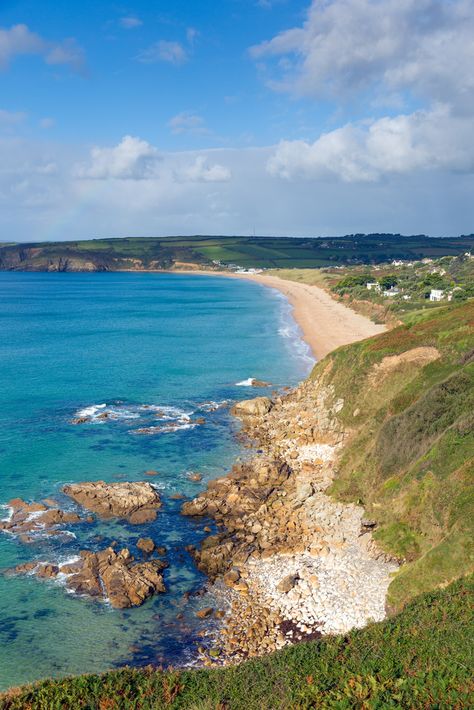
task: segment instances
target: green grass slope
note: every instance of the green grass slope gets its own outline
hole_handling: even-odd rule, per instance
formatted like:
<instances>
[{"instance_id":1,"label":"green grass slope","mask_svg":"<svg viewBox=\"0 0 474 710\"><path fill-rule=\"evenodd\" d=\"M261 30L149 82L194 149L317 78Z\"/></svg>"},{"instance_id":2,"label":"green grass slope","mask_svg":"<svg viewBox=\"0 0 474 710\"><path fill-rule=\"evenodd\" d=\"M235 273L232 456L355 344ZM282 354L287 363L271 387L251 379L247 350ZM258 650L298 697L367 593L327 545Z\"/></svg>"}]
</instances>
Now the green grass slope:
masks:
<instances>
[{"instance_id":1,"label":"green grass slope","mask_svg":"<svg viewBox=\"0 0 474 710\"><path fill-rule=\"evenodd\" d=\"M331 491L337 498L362 502L368 517L376 522L375 538L384 549L406 561L389 588L389 604L396 610L417 594L442 586L474 569L474 301L463 305L444 307L416 315L406 324L374 338L340 349L330 356L331 370L327 376L335 389L336 396L344 398L344 407L339 415L352 433ZM424 364L393 357L412 352L417 348L436 348L440 354L436 360ZM328 367L326 359L316 367L312 376L316 377Z\"/></svg>"},{"instance_id":2,"label":"green grass slope","mask_svg":"<svg viewBox=\"0 0 474 710\"><path fill-rule=\"evenodd\" d=\"M158 710L164 708L194 710L282 710L312 708L342 710L346 708L468 708L474 705L473 685L474 579L470 577L457 581L444 590L423 595L408 605L398 616L344 636L327 637L318 641L293 646L275 654L224 669L210 669L164 672L151 669L123 669L103 675L82 676L58 681L46 681L33 686L8 693L0 698L0 707L4 710L63 710L70 709L105 710Z\"/></svg>"}]
</instances>

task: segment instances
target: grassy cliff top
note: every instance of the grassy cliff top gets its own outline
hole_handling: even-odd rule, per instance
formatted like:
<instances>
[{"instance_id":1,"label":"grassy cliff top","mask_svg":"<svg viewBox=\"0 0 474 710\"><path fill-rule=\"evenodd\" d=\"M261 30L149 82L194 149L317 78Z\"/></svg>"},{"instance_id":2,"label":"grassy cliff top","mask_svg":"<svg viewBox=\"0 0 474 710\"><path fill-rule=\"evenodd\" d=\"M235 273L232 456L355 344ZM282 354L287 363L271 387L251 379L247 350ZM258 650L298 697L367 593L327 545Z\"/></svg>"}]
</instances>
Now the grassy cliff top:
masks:
<instances>
[{"instance_id":1,"label":"grassy cliff top","mask_svg":"<svg viewBox=\"0 0 474 710\"><path fill-rule=\"evenodd\" d=\"M344 450L331 492L342 500L359 502L366 508L366 515L376 523L375 537L383 549L405 562L389 589L389 603L396 610L417 594L439 587L474 569L474 300L461 305L450 305L412 314L407 323L378 336L337 350L316 366L312 378L321 378L332 385L336 396L344 399L344 406L338 415L351 433Z\"/></svg>"},{"instance_id":2,"label":"grassy cliff top","mask_svg":"<svg viewBox=\"0 0 474 710\"><path fill-rule=\"evenodd\" d=\"M93 710L159 710L164 708L193 710L287 710L291 708L367 708L467 708L473 705L472 675L474 670L472 640L474 629L474 579L470 577L458 581L443 590L423 595L410 604L396 617L343 636L327 637L318 641L296 645L269 656L224 669L209 669L168 672L152 669L124 669L101 675L82 676L56 681L47 681L0 696L0 707L4 710L47 710L78 708Z\"/></svg>"}]
</instances>

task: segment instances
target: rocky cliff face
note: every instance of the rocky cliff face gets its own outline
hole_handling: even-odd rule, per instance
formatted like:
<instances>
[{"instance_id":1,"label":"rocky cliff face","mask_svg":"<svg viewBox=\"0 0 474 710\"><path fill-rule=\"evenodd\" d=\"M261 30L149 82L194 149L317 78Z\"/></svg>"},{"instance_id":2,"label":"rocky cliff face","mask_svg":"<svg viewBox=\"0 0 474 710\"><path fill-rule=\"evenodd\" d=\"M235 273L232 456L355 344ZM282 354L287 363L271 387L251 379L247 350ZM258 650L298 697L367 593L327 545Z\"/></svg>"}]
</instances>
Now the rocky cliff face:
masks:
<instances>
[{"instance_id":1,"label":"rocky cliff face","mask_svg":"<svg viewBox=\"0 0 474 710\"><path fill-rule=\"evenodd\" d=\"M371 522L364 520L364 510L358 505L337 503L325 493L333 479L338 457L350 432L343 426L337 416L344 404L328 381L329 369L316 380L304 383L292 393L269 404L259 398L240 403L233 411L242 418L246 432L258 441L261 453L233 469L229 476L212 481L205 492L183 506L182 514L211 516L222 531L205 539L200 549L192 551L198 566L220 585L224 584L233 610L220 642L224 656L236 659L269 651L300 639L362 626L370 619L382 619L385 614L385 597L391 574L398 567L375 547L371 533Z\"/></svg>"},{"instance_id":2,"label":"rocky cliff face","mask_svg":"<svg viewBox=\"0 0 474 710\"><path fill-rule=\"evenodd\" d=\"M474 303L449 307L371 339L335 351L316 366L311 378L290 394L272 401L260 398L242 402L234 408L248 435L258 442L259 452L249 461L235 467L229 475L211 483L205 492L183 506L183 514L211 516L217 522L217 532L205 539L200 549L192 550L197 563L224 591L233 612L219 642L223 656L238 659L278 648L293 641L323 633L341 632L384 617L387 607L396 610L415 595L442 586L474 569L472 485L474 470L474 429L472 415L474 404Z\"/></svg>"}]
</instances>

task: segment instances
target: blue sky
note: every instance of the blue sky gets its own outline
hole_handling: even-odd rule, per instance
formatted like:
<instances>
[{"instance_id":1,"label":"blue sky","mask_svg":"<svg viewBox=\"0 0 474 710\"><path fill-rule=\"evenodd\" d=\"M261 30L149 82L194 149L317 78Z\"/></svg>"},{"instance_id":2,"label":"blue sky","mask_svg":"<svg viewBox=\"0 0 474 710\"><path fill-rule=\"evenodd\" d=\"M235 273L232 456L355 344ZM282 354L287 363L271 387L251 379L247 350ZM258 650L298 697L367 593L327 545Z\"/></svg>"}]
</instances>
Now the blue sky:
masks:
<instances>
[{"instance_id":1,"label":"blue sky","mask_svg":"<svg viewBox=\"0 0 474 710\"><path fill-rule=\"evenodd\" d=\"M71 37L83 48L84 64L80 71L72 71L69 65L58 67L43 64L35 55L18 56L1 78L2 93L14 110L28 114L28 130L32 136L39 135L40 122L46 116L56 123L50 135L61 141L117 142L124 134L138 135L166 149L186 149L225 145L233 147L267 144L296 131L310 115L312 132L314 122L324 125L325 113L312 104L290 102L265 87L248 52L250 47L302 20L307 3L295 1L269 4L246 0L151 2L115 3L113 2L8 2L1 15L3 27L23 23L50 42L60 42ZM183 60L167 61L153 58L153 48L160 42L177 43L183 50ZM179 134L168 123L179 114L199 116L204 122Z\"/></svg>"},{"instance_id":2,"label":"blue sky","mask_svg":"<svg viewBox=\"0 0 474 710\"><path fill-rule=\"evenodd\" d=\"M471 0L246 0L151 2L44 2L6 1L0 4L0 240L66 239L102 236L210 233L331 234L359 231L425 232L438 235L472 232L474 172L474 81L468 68L474 64L474 8Z\"/></svg>"}]
</instances>

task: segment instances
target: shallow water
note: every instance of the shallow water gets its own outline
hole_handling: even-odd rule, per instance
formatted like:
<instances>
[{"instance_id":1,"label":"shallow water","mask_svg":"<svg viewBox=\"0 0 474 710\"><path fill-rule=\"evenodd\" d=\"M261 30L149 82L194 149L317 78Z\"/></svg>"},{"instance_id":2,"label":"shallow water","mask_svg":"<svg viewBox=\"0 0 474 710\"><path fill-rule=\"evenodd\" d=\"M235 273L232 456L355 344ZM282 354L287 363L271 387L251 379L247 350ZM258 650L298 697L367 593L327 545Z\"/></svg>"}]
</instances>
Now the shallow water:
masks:
<instances>
[{"instance_id":1,"label":"shallow water","mask_svg":"<svg viewBox=\"0 0 474 710\"><path fill-rule=\"evenodd\" d=\"M203 624L193 613L206 599L198 596L185 604L182 593L202 589L206 579L195 569L184 547L201 539L206 521L193 521L178 515L182 502L169 499L174 492L193 497L208 480L226 472L238 456L246 455L235 438L237 427L226 407L216 408L212 405L266 392L236 385L254 378L272 382L275 387L298 382L308 371L312 362L292 320L287 302L277 293L253 283L222 278L163 274L26 274L0 273L0 503L5 504L14 497L36 500L53 495L59 498L64 483L83 480L143 480L144 470L155 469L160 475L147 479L159 487L164 503L154 524L134 527L117 520L73 527L74 534L61 541L40 539L27 546L6 533L0 533L0 569L33 559L63 560L73 557L81 549L100 549L114 540L133 549L138 537L149 536L168 549L169 568L164 572L168 593L156 596L140 608L121 611L66 593L58 582L0 575L0 689L48 676L105 670L126 663L166 662L175 664L192 661L197 635ZM91 423L74 426L69 421L84 412L94 416ZM189 481L186 472L201 471L204 480L198 484ZM105 410L112 415L105 421L95 417ZM195 424L197 417L204 417L205 424Z\"/></svg>"}]
</instances>

